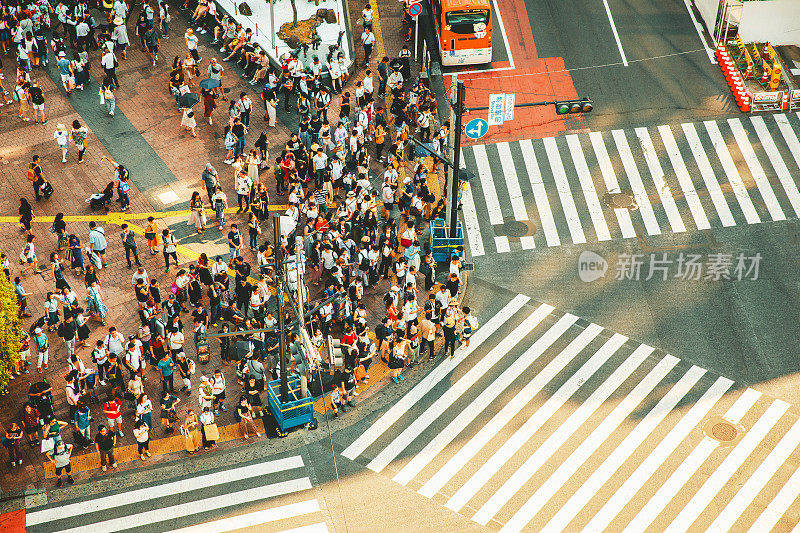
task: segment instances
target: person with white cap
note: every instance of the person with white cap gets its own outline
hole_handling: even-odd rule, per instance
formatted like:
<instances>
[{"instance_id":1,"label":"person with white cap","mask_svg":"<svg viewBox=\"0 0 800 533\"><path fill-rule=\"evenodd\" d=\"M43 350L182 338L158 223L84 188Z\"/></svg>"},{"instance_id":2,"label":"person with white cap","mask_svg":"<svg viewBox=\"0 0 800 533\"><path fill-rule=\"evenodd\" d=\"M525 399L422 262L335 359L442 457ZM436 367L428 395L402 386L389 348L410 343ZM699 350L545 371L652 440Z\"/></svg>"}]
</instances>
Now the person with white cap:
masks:
<instances>
[{"instance_id":1,"label":"person with white cap","mask_svg":"<svg viewBox=\"0 0 800 533\"><path fill-rule=\"evenodd\" d=\"M121 16L117 16L113 21L115 26L111 34L111 38L115 45L115 49L120 51L122 56L123 60L127 60L127 46L130 44L126 26L124 20ZM121 3L125 6L124 2Z\"/></svg>"},{"instance_id":2,"label":"person with white cap","mask_svg":"<svg viewBox=\"0 0 800 533\"><path fill-rule=\"evenodd\" d=\"M74 79L74 73L72 64L66 57L66 52L60 51L58 54L58 58L56 65L59 69L60 74L63 87L68 95L72 92L70 85L70 79Z\"/></svg>"},{"instance_id":3,"label":"person with white cap","mask_svg":"<svg viewBox=\"0 0 800 533\"><path fill-rule=\"evenodd\" d=\"M32 344L36 347L38 354L38 363L37 367L39 373L42 373L42 369L48 369L49 353L49 343L48 338L41 328L36 327L34 331L34 335Z\"/></svg>"}]
</instances>

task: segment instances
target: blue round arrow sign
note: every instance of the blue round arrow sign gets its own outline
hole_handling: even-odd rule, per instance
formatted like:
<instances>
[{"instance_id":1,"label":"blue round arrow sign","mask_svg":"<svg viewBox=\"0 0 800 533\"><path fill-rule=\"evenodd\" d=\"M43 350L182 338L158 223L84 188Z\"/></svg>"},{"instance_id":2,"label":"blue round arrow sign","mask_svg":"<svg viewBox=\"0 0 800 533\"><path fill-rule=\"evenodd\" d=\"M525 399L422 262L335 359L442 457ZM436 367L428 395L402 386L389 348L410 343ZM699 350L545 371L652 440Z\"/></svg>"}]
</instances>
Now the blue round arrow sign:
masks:
<instances>
[{"instance_id":1,"label":"blue round arrow sign","mask_svg":"<svg viewBox=\"0 0 800 533\"><path fill-rule=\"evenodd\" d=\"M465 128L465 132L467 136L472 139L478 139L484 136L488 131L488 122L481 118L474 118L468 122Z\"/></svg>"}]
</instances>

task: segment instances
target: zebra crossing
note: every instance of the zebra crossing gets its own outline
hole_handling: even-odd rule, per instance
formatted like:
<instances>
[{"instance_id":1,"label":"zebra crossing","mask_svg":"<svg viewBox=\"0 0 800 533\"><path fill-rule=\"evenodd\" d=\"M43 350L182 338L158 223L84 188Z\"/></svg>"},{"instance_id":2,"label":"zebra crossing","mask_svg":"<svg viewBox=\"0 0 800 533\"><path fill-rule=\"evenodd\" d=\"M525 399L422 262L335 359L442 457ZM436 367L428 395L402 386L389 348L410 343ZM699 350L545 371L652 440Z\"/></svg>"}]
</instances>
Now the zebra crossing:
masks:
<instances>
[{"instance_id":1,"label":"zebra crossing","mask_svg":"<svg viewBox=\"0 0 800 533\"><path fill-rule=\"evenodd\" d=\"M473 257L489 254L636 237L636 227L649 236L800 218L800 194L795 177L800 175L800 113L729 118L724 120L587 133L462 148L461 166L474 171L475 177L462 193L461 202L466 240ZM630 190L638 209L632 210L604 206L604 194ZM534 222L536 233L511 239L502 226L508 221Z\"/></svg>"},{"instance_id":2,"label":"zebra crossing","mask_svg":"<svg viewBox=\"0 0 800 533\"><path fill-rule=\"evenodd\" d=\"M444 360L378 418L369 421L355 440L344 443L342 455L484 525L507 532L526 531L747 531L791 530L800 515L800 421L787 404L651 347L519 294L507 302L494 303L494 312L472 336L470 347L460 346L452 359Z\"/></svg>"},{"instance_id":3,"label":"zebra crossing","mask_svg":"<svg viewBox=\"0 0 800 533\"><path fill-rule=\"evenodd\" d=\"M328 531L319 503L311 494L312 482L305 474L303 457L297 455L248 465L149 486L26 510L26 529L27 533L46 532L126 531L133 530L140 532L219 533L242 530L308 533L319 533Z\"/></svg>"}]
</instances>

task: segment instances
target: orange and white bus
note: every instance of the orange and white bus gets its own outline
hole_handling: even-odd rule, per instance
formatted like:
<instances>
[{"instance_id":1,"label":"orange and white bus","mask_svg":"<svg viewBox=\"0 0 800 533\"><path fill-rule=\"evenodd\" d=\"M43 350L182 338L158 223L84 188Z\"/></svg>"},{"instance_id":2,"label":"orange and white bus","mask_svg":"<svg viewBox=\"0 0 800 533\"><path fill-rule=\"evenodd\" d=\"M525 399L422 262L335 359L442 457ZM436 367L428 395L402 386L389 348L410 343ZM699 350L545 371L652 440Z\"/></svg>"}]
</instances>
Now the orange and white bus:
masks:
<instances>
[{"instance_id":1,"label":"orange and white bus","mask_svg":"<svg viewBox=\"0 0 800 533\"><path fill-rule=\"evenodd\" d=\"M447 66L490 63L492 58L492 21L490 0L431 0L433 11L433 16L436 22L442 65Z\"/></svg>"}]
</instances>

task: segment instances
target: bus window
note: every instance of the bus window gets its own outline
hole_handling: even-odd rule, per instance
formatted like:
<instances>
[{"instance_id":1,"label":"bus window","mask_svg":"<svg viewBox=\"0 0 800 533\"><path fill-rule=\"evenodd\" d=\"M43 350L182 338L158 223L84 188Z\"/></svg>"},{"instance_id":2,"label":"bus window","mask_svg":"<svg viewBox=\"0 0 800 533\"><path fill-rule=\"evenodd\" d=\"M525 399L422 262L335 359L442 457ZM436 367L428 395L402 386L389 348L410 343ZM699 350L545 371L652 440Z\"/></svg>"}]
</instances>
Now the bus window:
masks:
<instances>
[{"instance_id":1,"label":"bus window","mask_svg":"<svg viewBox=\"0 0 800 533\"><path fill-rule=\"evenodd\" d=\"M452 32L458 34L471 34L476 32L476 25L480 24L484 30L489 21L489 10L475 10L468 10L450 11L446 13L445 18L447 29Z\"/></svg>"}]
</instances>

